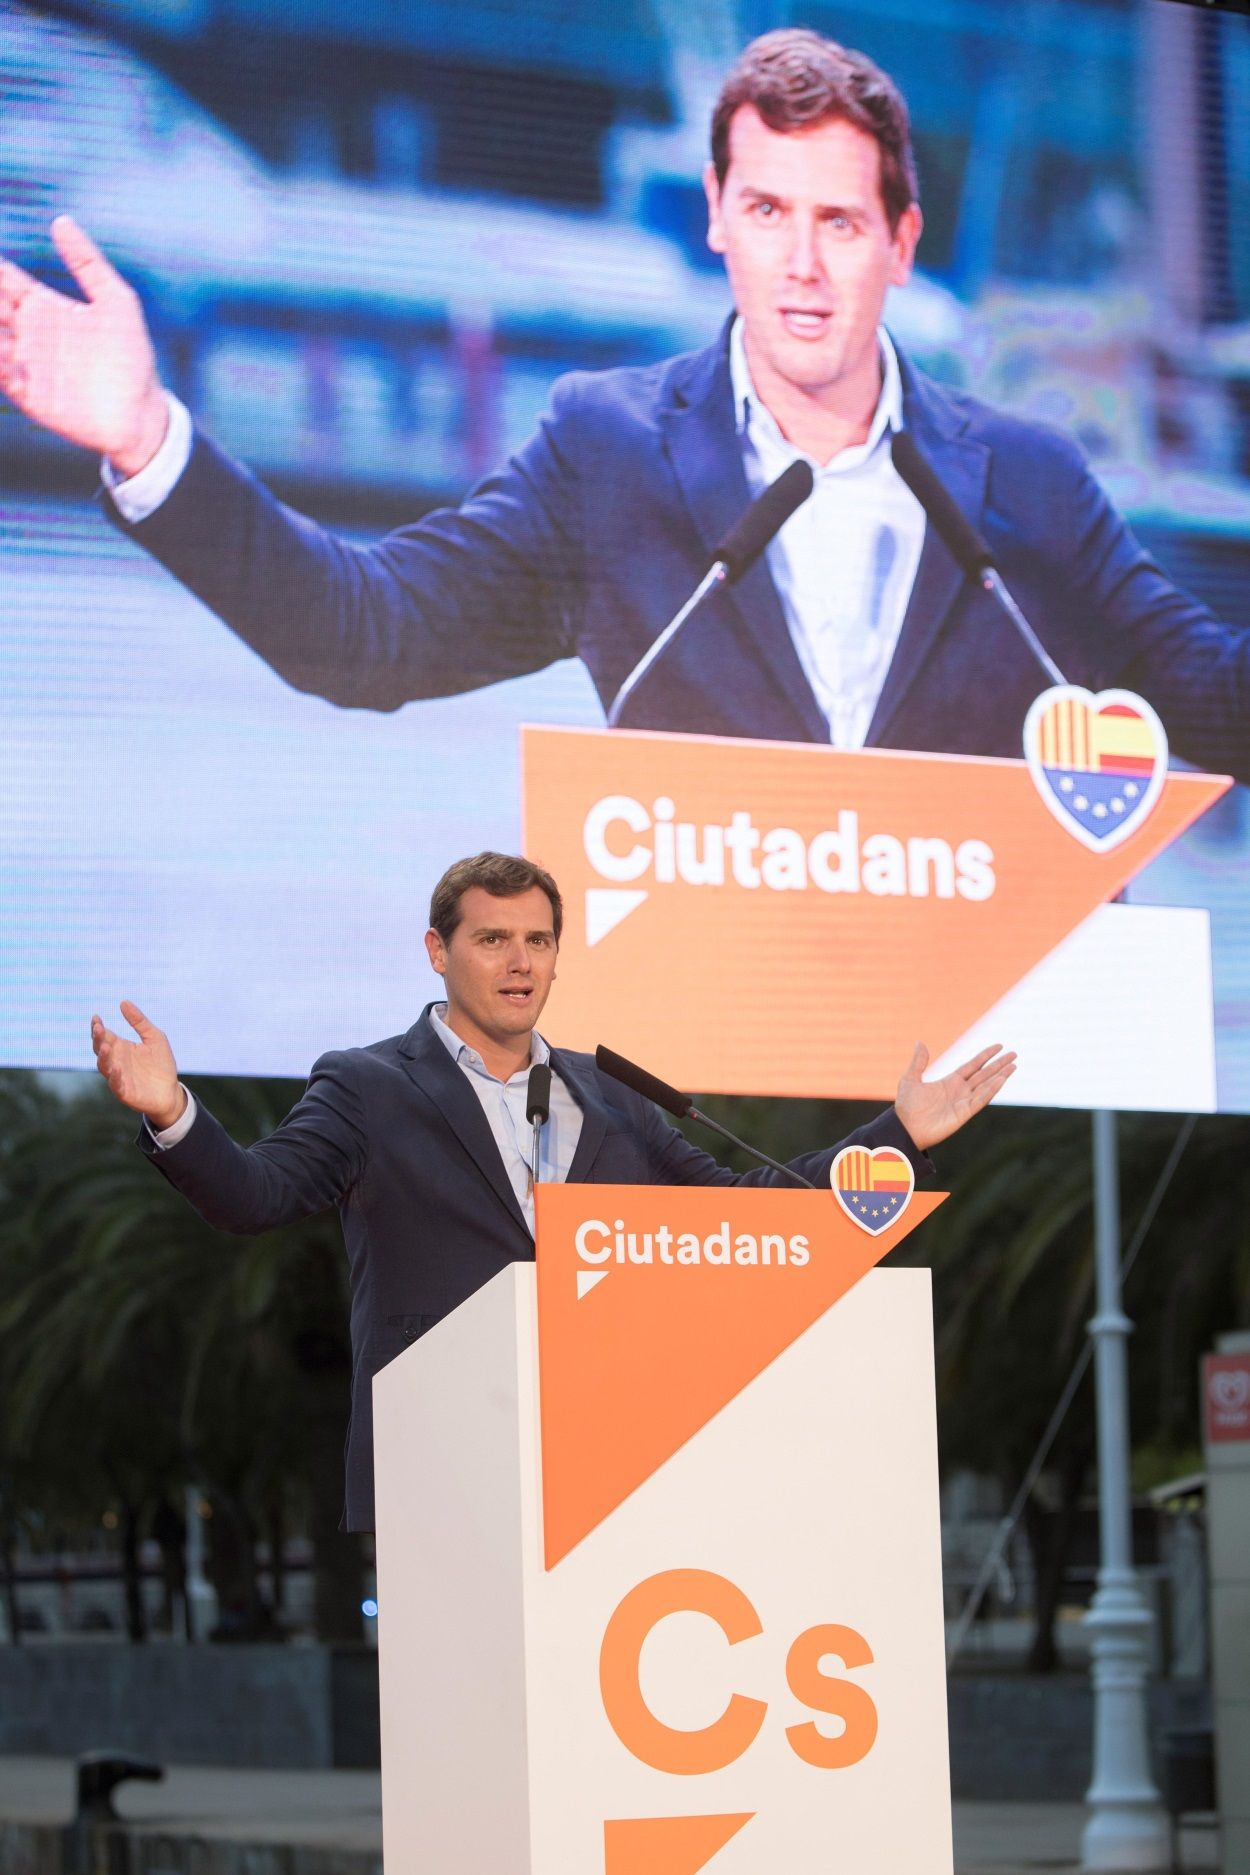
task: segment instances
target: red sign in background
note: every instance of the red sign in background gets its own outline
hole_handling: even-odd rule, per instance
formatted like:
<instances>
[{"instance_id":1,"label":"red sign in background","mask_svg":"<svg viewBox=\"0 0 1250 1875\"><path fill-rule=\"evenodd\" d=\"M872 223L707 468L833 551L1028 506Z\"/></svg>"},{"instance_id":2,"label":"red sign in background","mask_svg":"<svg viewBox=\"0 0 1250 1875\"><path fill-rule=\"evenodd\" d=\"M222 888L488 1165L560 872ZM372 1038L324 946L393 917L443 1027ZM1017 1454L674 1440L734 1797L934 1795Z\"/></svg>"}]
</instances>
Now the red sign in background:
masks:
<instances>
[{"instance_id":1,"label":"red sign in background","mask_svg":"<svg viewBox=\"0 0 1250 1875\"><path fill-rule=\"evenodd\" d=\"M1211 1444L1242 1441L1250 1443L1250 1351L1234 1353L1206 1355L1203 1364L1203 1389L1206 1443Z\"/></svg>"}]
</instances>

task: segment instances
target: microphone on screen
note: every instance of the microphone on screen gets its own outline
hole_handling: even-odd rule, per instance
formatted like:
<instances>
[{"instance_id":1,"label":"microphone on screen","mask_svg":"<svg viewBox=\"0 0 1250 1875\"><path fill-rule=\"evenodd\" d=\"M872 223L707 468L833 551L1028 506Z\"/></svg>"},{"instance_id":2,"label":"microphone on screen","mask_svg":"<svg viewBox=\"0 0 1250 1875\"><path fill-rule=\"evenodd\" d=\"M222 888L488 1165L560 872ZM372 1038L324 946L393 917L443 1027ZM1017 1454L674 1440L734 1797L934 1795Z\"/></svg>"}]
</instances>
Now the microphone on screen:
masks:
<instances>
[{"instance_id":1,"label":"microphone on screen","mask_svg":"<svg viewBox=\"0 0 1250 1875\"><path fill-rule=\"evenodd\" d=\"M745 573L789 519L813 492L814 476L810 463L801 457L791 464L755 498L715 551L712 575L722 568L719 580L733 583Z\"/></svg>"},{"instance_id":2,"label":"microphone on screen","mask_svg":"<svg viewBox=\"0 0 1250 1875\"><path fill-rule=\"evenodd\" d=\"M811 492L815 481L809 462L799 458L756 497L715 549L711 567L689 598L650 646L625 679L607 711L607 725L614 728L629 697L672 642L679 630L711 593L740 579Z\"/></svg>"},{"instance_id":3,"label":"microphone on screen","mask_svg":"<svg viewBox=\"0 0 1250 1875\"><path fill-rule=\"evenodd\" d=\"M539 1182L540 1150L541 1129L549 1119L552 1071L549 1064L543 1063L531 1066L527 1087L526 1118L533 1125L531 1166L532 1180L535 1185Z\"/></svg>"},{"instance_id":4,"label":"microphone on screen","mask_svg":"<svg viewBox=\"0 0 1250 1875\"><path fill-rule=\"evenodd\" d=\"M963 512L933 466L915 442L910 430L895 430L891 440L892 461L898 474L919 502L931 524L963 572L996 600L1029 650L1054 685L1066 685L1067 678L1046 651L994 565L993 553L983 536Z\"/></svg>"},{"instance_id":5,"label":"microphone on screen","mask_svg":"<svg viewBox=\"0 0 1250 1875\"><path fill-rule=\"evenodd\" d=\"M718 1122L698 1110L690 1097L601 1044L596 1049L596 1064L599 1069L678 1119L690 1118L716 1132L783 1177L805 1188L816 1189L812 1182L790 1167L779 1162L739 1138Z\"/></svg>"}]
</instances>

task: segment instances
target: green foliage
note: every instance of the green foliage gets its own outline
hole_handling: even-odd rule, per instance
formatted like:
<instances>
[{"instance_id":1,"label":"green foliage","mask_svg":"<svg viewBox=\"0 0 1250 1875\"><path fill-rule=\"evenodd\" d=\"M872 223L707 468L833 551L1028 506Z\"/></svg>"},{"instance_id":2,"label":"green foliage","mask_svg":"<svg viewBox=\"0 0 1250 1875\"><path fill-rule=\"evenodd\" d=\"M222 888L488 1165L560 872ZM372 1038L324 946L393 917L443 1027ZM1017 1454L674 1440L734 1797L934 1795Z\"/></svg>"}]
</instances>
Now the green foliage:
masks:
<instances>
[{"instance_id":1,"label":"green foliage","mask_svg":"<svg viewBox=\"0 0 1250 1875\"><path fill-rule=\"evenodd\" d=\"M348 1406L347 1276L336 1219L329 1215L256 1238L235 1238L208 1228L133 1146L134 1122L94 1082L76 1098L56 1099L29 1076L0 1075L0 1508L10 1523L92 1527L108 1507L145 1515L192 1483L237 1527L243 1576L218 1587L232 1605L254 1599L249 1540L285 1504L318 1528L335 1523L341 1496L341 1444ZM199 1087L227 1129L246 1142L273 1129L300 1091L289 1084L223 1079ZM324 1435L327 1394L334 1431L329 1453Z\"/></svg>"},{"instance_id":2,"label":"green foliage","mask_svg":"<svg viewBox=\"0 0 1250 1875\"><path fill-rule=\"evenodd\" d=\"M210 1230L132 1145L134 1126L94 1081L75 1099L56 1097L30 1075L0 1075L0 1548L10 1549L17 1526L95 1527L107 1506L145 1516L193 1482L234 1529L236 1559L283 1512L304 1523L325 1556L325 1579L346 1580L333 1559L350 1370L347 1277L336 1218L327 1215L253 1239ZM984 1114L934 1155L950 1200L895 1256L933 1268L943 1462L1018 1482L1082 1344L1093 1298L1089 1119L1085 1114L1004 1110ZM1250 1120L1202 1118L1188 1143L1125 1293L1137 1331L1131 1346L1133 1432L1150 1475L1187 1467L1198 1439L1196 1362L1218 1333L1250 1322ZM711 1115L782 1160L831 1143L871 1116L872 1105L706 1098ZM1119 1122L1125 1241L1130 1239L1178 1133L1175 1117L1130 1115ZM198 1088L233 1136L246 1142L271 1131L301 1091L293 1084L220 1078ZM1074 1476L1092 1452L1092 1403L1088 1387L1076 1398L1054 1460ZM320 1603L326 1633L352 1632L349 1590Z\"/></svg>"},{"instance_id":3,"label":"green foliage","mask_svg":"<svg viewBox=\"0 0 1250 1875\"><path fill-rule=\"evenodd\" d=\"M1018 1482L1081 1348L1093 1306L1093 1245L1090 1119L1084 1112L991 1109L934 1152L937 1185L952 1194L936 1215L895 1253L896 1262L929 1265L933 1271L943 1461ZM1196 1363L1218 1334L1250 1323L1250 1119L1212 1116L1198 1120L1127 1284L1126 1307L1136 1326L1130 1349L1133 1433L1136 1443L1182 1457L1198 1443ZM837 1140L881 1109L870 1104L706 1098L698 1104L733 1130L782 1160ZM1182 1125L1177 1116L1127 1115L1118 1120L1124 1244L1131 1241ZM1092 1448L1092 1396L1086 1388L1075 1402L1057 1457L1073 1440ZM715 1151L717 1143L691 1126L688 1135ZM727 1151L726 1161L745 1169L751 1161Z\"/></svg>"}]
</instances>

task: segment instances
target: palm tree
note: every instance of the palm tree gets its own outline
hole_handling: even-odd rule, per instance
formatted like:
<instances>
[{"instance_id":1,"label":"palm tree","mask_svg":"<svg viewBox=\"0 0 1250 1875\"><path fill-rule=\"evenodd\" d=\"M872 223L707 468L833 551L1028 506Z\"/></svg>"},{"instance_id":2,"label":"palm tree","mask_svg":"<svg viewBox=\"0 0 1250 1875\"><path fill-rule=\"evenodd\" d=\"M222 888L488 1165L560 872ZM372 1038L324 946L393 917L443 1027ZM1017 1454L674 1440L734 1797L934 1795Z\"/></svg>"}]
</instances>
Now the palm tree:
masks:
<instances>
[{"instance_id":1,"label":"palm tree","mask_svg":"<svg viewBox=\"0 0 1250 1875\"><path fill-rule=\"evenodd\" d=\"M936 1215L895 1253L896 1261L933 1268L940 1435L944 1468L968 1468L999 1478L1009 1498L1020 1483L1083 1346L1093 1298L1092 1172L1089 1116L1083 1112L994 1109L937 1150L938 1183L953 1194ZM1196 1373L1199 1357L1222 1331L1250 1324L1250 1118L1203 1116L1194 1126L1156 1211L1158 1178L1181 1134L1178 1116L1123 1115L1119 1133L1124 1244L1150 1223L1124 1294L1136 1328L1130 1354L1132 1428L1137 1448L1172 1454L1183 1469L1198 1442ZM1051 1504L1046 1511L1035 1495L1026 1507L1025 1530L1033 1550L1039 1590L1030 1664L1042 1670L1056 1663L1053 1626L1071 1528L1094 1457L1093 1395L1088 1380L1075 1398L1055 1441L1048 1470ZM864 1104L705 1099L699 1105L781 1160L841 1136L873 1113ZM729 1162L750 1164L732 1151Z\"/></svg>"},{"instance_id":2,"label":"palm tree","mask_svg":"<svg viewBox=\"0 0 1250 1875\"><path fill-rule=\"evenodd\" d=\"M254 1631L265 1622L254 1569L257 1527L292 1488L308 1518L314 1545L318 1623L326 1639L359 1638L360 1545L339 1533L341 1447L350 1371L346 1326L346 1274L334 1220L319 1219L256 1239L237 1239L206 1227L126 1141L128 1123L100 1089L72 1103L72 1114L38 1115L14 1144L25 1171L22 1203L9 1225L36 1249L17 1283L6 1283L0 1336L16 1349L10 1410L17 1437L29 1442L54 1416L78 1420L110 1499L121 1507L123 1554L136 1553L140 1519L192 1478L204 1488L212 1510L210 1541L220 1598L236 1631ZM270 1130L282 1115L285 1089L272 1083L231 1080L212 1085L211 1102L226 1124L247 1138Z\"/></svg>"}]
</instances>

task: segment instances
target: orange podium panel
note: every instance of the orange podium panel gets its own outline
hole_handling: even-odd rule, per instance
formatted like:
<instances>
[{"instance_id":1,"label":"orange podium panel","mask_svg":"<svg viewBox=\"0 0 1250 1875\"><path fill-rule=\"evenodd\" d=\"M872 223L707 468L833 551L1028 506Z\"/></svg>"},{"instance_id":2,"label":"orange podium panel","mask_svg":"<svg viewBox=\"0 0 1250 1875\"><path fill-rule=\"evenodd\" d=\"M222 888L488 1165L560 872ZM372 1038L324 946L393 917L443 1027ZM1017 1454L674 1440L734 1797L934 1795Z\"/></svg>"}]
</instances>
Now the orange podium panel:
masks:
<instances>
[{"instance_id":1,"label":"orange podium panel","mask_svg":"<svg viewBox=\"0 0 1250 1875\"><path fill-rule=\"evenodd\" d=\"M751 1875L766 1867L813 1875L844 1865L862 1875L951 1875L951 1844L929 1274L872 1267L939 1202L861 1154L840 1189L540 1186L537 1267L513 1265L382 1372L375 1382L385 1861L390 1868L454 1875L630 1875L634 1870Z\"/></svg>"},{"instance_id":2,"label":"orange podium panel","mask_svg":"<svg viewBox=\"0 0 1250 1875\"><path fill-rule=\"evenodd\" d=\"M1125 885L1232 785L1226 777L1166 773L1147 814L1109 851L1091 851L1047 807L1025 762L657 734L526 727L521 736L524 850L558 878L568 906L551 1019L563 1044L588 1049L603 1040L678 1085L710 1092L889 1098L919 1038L937 1059L964 1040L968 1056L987 1038L969 1032L1001 1005L1004 1031L989 1038L1021 1048L1021 1069L1007 1097L1040 1104L1207 1109L1215 1106L1213 1022L1206 915L1178 908L1110 906ZM1035 1009L1014 1012L1008 1000L1044 967L1053 972Z\"/></svg>"}]
</instances>

